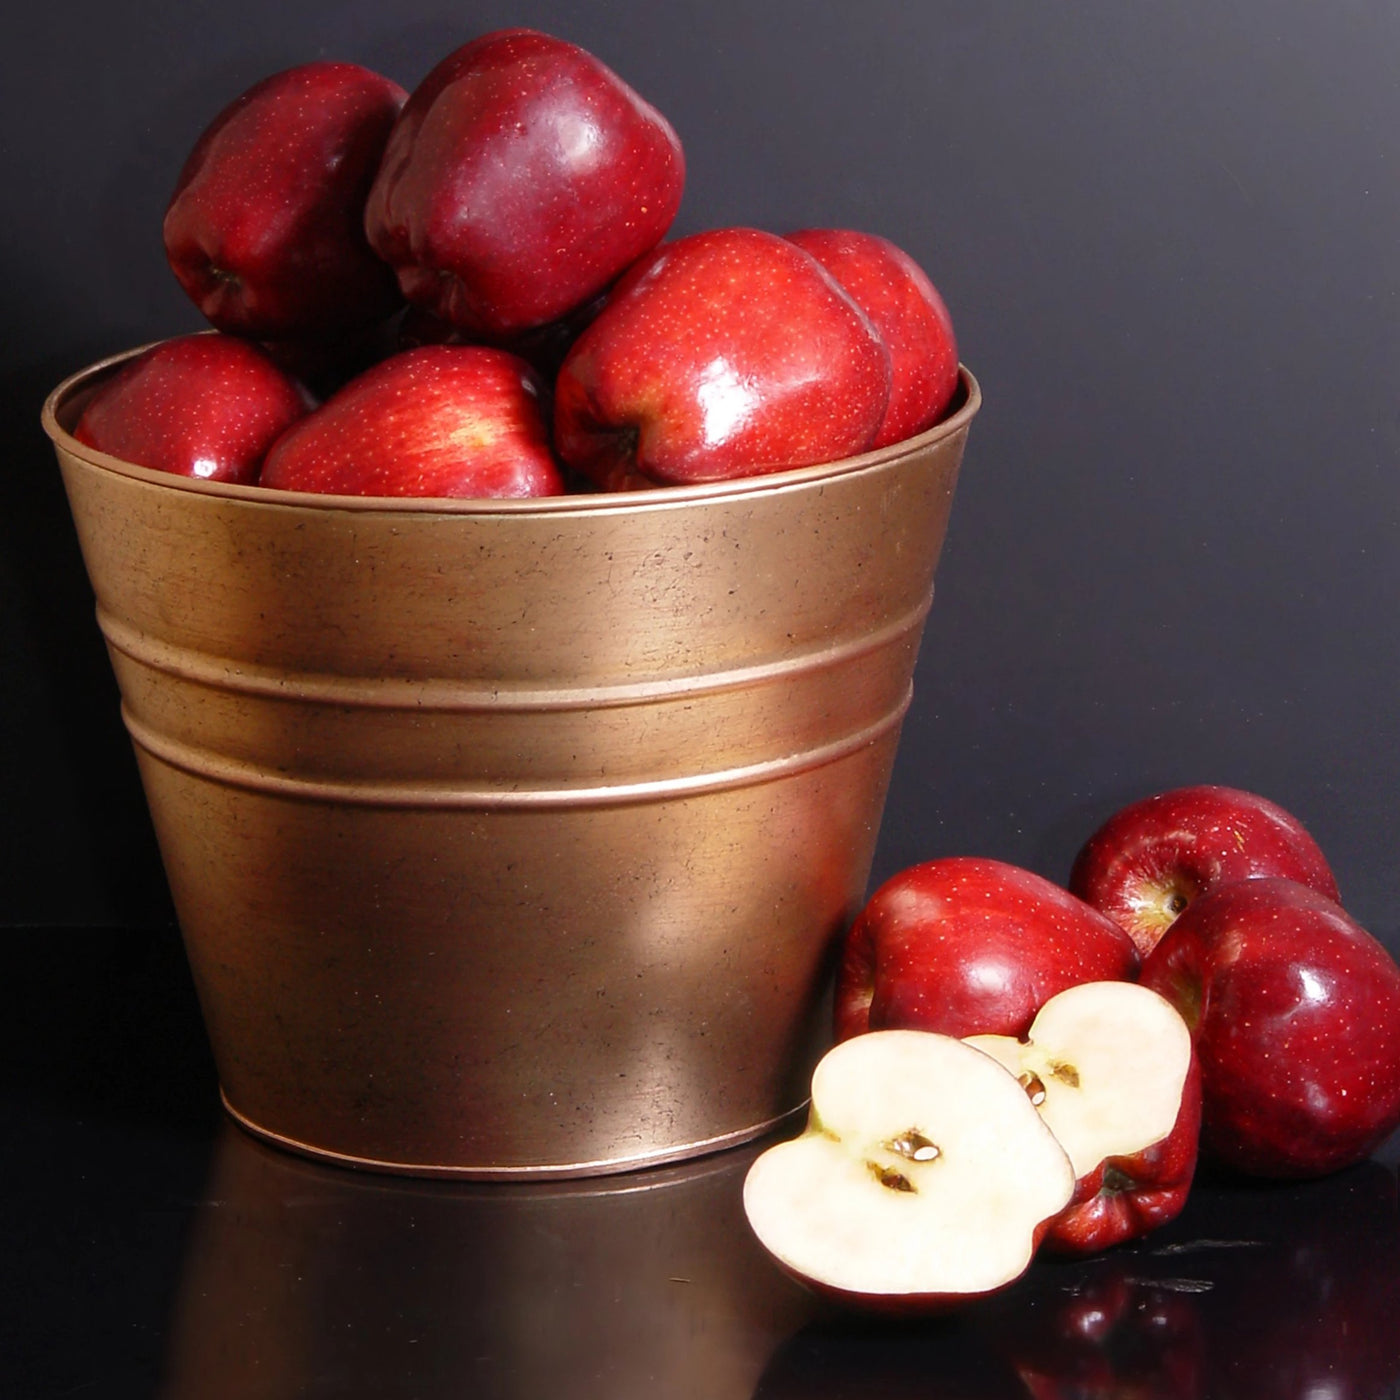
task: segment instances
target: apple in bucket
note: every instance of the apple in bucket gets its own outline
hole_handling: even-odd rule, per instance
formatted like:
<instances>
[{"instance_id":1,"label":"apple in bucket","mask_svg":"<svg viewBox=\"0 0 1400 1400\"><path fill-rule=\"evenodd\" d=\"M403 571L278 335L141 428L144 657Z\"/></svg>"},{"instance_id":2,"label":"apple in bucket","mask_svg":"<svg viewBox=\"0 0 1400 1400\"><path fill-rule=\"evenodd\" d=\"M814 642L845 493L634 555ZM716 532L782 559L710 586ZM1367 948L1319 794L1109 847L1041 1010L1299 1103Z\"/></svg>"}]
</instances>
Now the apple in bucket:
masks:
<instances>
[{"instance_id":1,"label":"apple in bucket","mask_svg":"<svg viewBox=\"0 0 1400 1400\"><path fill-rule=\"evenodd\" d=\"M391 134L365 208L365 227L374 250L394 269L405 297L454 326L495 335L517 333L561 318L593 298L664 236L678 209L685 181L681 142L667 119L593 55L560 39L528 29L508 29L481 36L444 57L412 93Z\"/></svg>"},{"instance_id":2,"label":"apple in bucket","mask_svg":"<svg viewBox=\"0 0 1400 1400\"><path fill-rule=\"evenodd\" d=\"M886 411L869 446L877 448L912 437L937 421L946 411L958 388L958 355L951 317L940 293L913 257L887 239L863 231L844 229L808 229L787 234L786 238L814 256L871 319L891 358L891 389Z\"/></svg>"},{"instance_id":3,"label":"apple in bucket","mask_svg":"<svg viewBox=\"0 0 1400 1400\"><path fill-rule=\"evenodd\" d=\"M256 481L269 448L285 430L304 416L312 405L308 393L259 349L243 339L219 334L200 334L167 340L130 359L95 391L73 429L78 442L137 465L194 479L245 484Z\"/></svg>"},{"instance_id":4,"label":"apple in bucket","mask_svg":"<svg viewBox=\"0 0 1400 1400\"><path fill-rule=\"evenodd\" d=\"M388 137L408 94L394 82L355 64L315 61L267 77L234 100L210 124L187 157L164 217L163 238L169 263L184 290L215 327L260 339L326 339L363 331L388 317L401 303L392 274L371 249L363 229L364 204Z\"/></svg>"},{"instance_id":5,"label":"apple in bucket","mask_svg":"<svg viewBox=\"0 0 1400 1400\"><path fill-rule=\"evenodd\" d=\"M354 495L501 498L560 494L565 484L551 452L543 408L544 386L528 363L507 352L483 347L436 345L398 353L358 376L325 404L285 432L270 448L259 483L272 488Z\"/></svg>"},{"instance_id":6,"label":"apple in bucket","mask_svg":"<svg viewBox=\"0 0 1400 1400\"><path fill-rule=\"evenodd\" d=\"M890 355L868 318L811 255L782 238L757 229L729 228L695 234L662 247L627 274L565 358L556 384L555 441L564 460L604 489L702 482L836 460L867 450L884 417L890 394Z\"/></svg>"}]
</instances>

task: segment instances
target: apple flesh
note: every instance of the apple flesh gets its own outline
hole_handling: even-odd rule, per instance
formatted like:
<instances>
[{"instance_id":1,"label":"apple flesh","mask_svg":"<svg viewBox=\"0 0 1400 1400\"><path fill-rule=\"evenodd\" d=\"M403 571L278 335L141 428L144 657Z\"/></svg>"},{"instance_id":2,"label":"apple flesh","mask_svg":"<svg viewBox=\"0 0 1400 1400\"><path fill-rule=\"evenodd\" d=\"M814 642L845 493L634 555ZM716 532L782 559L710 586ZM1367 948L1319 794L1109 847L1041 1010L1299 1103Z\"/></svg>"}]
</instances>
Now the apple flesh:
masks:
<instances>
[{"instance_id":1,"label":"apple flesh","mask_svg":"<svg viewBox=\"0 0 1400 1400\"><path fill-rule=\"evenodd\" d=\"M363 229L363 208L387 140L407 94L393 81L351 63L313 62L278 73L253 86L222 111L202 135L186 161L164 217L163 234L168 261L182 287L213 326L259 339L309 338L319 340L366 329L387 318L401 302L392 273L371 250Z\"/></svg>"},{"instance_id":2,"label":"apple flesh","mask_svg":"<svg viewBox=\"0 0 1400 1400\"><path fill-rule=\"evenodd\" d=\"M889 356L869 320L812 256L773 233L732 227L693 235L659 248L625 277L567 355L556 382L555 442L562 459L605 490L711 481L835 460L866 450L885 413L890 387Z\"/></svg>"},{"instance_id":3,"label":"apple flesh","mask_svg":"<svg viewBox=\"0 0 1400 1400\"><path fill-rule=\"evenodd\" d=\"M1077 1180L1074 1202L1050 1225L1045 1246L1072 1253L1093 1253L1145 1234L1179 1215L1187 1199L1196 1164L1201 1112L1201 1089L1189 1031L1178 1011L1160 995L1135 983L1114 981L1079 984L1055 995L1038 1012L1025 1040L1004 1036L974 1036L966 1042L994 1058L1017 1077L1070 1158Z\"/></svg>"},{"instance_id":4,"label":"apple flesh","mask_svg":"<svg viewBox=\"0 0 1400 1400\"><path fill-rule=\"evenodd\" d=\"M371 246L393 267L406 298L456 327L498 335L511 334L559 319L592 298L663 237L678 210L684 183L684 158L679 140L667 120L599 60L572 44L526 28L484 34L445 57L413 92L394 128L364 211Z\"/></svg>"},{"instance_id":5,"label":"apple flesh","mask_svg":"<svg viewBox=\"0 0 1400 1400\"><path fill-rule=\"evenodd\" d=\"M1234 880L1270 876L1298 880L1332 900L1338 899L1337 884L1328 863L1313 838L1296 818L1273 802L1252 793L1219 785L1200 785L1175 789L1138 801L1118 811L1094 833L1076 857L1068 883L1070 890L1124 926L1145 956L1188 903L1207 891Z\"/></svg>"},{"instance_id":6,"label":"apple flesh","mask_svg":"<svg viewBox=\"0 0 1400 1400\"><path fill-rule=\"evenodd\" d=\"M881 885L858 916L844 944L835 989L835 1038L840 1041L874 1029L920 1029L961 1037L980 1034L1023 1036L1040 1008L1055 994L1080 982L1135 978L1140 962L1132 940L1118 925L1043 877L1007 863L978 857L949 857L912 866Z\"/></svg>"},{"instance_id":7,"label":"apple flesh","mask_svg":"<svg viewBox=\"0 0 1400 1400\"><path fill-rule=\"evenodd\" d=\"M1068 1158L1017 1081L991 1058L953 1038L920 1032L888 1031L858 1037L829 1051L813 1072L810 1119L804 1135L766 1150L752 1165L744 1183L744 1210L759 1241L786 1271L826 1295L895 1311L930 1309L1002 1288L1026 1271L1044 1230L1074 1194L1074 1173Z\"/></svg>"},{"instance_id":8,"label":"apple flesh","mask_svg":"<svg viewBox=\"0 0 1400 1400\"><path fill-rule=\"evenodd\" d=\"M283 432L306 415L312 403L305 390L251 343L218 333L178 337L153 346L132 359L94 393L75 426L74 437L86 445L136 465L194 479L243 484L256 482L266 452Z\"/></svg>"},{"instance_id":9,"label":"apple flesh","mask_svg":"<svg viewBox=\"0 0 1400 1400\"><path fill-rule=\"evenodd\" d=\"M260 483L277 489L355 495L494 498L561 494L565 485L549 447L547 421L542 410L543 386L527 363L505 352L481 347L430 346L394 355L354 379L324 405L285 433L269 451Z\"/></svg>"},{"instance_id":10,"label":"apple flesh","mask_svg":"<svg viewBox=\"0 0 1400 1400\"><path fill-rule=\"evenodd\" d=\"M787 234L788 239L814 256L867 314L886 347L891 359L891 390L886 413L870 445L873 449L904 440L932 426L945 414L959 387L959 363L952 321L942 297L919 264L895 244L877 235L848 229L808 229Z\"/></svg>"},{"instance_id":11,"label":"apple flesh","mask_svg":"<svg viewBox=\"0 0 1400 1400\"><path fill-rule=\"evenodd\" d=\"M1191 902L1144 962L1141 982L1172 1001L1192 1029L1203 1080L1202 1152L1242 1174L1279 1178L1319 1176L1364 1160L1400 1123L1400 969L1385 948L1334 902L1299 882L1259 877L1220 887Z\"/></svg>"}]
</instances>

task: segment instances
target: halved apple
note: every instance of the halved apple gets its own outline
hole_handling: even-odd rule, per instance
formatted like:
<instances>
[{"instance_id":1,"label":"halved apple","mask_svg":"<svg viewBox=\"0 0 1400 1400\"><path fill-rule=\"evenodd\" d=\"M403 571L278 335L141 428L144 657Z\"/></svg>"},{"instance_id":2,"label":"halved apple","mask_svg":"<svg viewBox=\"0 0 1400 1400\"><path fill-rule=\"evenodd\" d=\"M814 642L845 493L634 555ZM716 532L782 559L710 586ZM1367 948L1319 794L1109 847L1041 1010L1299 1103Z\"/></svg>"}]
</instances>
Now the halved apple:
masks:
<instances>
[{"instance_id":1,"label":"halved apple","mask_svg":"<svg viewBox=\"0 0 1400 1400\"><path fill-rule=\"evenodd\" d=\"M1024 1041L1005 1036L972 1036L965 1042L994 1058L1015 1076L1071 1159L1077 1180L1073 1203L1049 1226L1046 1247L1072 1253L1092 1253L1145 1233L1173 1218L1185 1204L1196 1163L1202 1094L1190 1032L1175 1007L1154 991L1132 982L1104 981L1080 984L1054 995L1038 1012Z\"/></svg>"},{"instance_id":2,"label":"halved apple","mask_svg":"<svg viewBox=\"0 0 1400 1400\"><path fill-rule=\"evenodd\" d=\"M814 1070L808 1127L802 1136L769 1149L753 1163L744 1186L744 1209L759 1240L785 1270L818 1291L849 1301L895 1310L929 1310L1001 1288L1024 1273L1047 1226L1071 1201L1076 1175L1068 1157L1016 1079L988 1055L952 1037L921 1031L877 1031L856 1037L830 1050Z\"/></svg>"}]
</instances>

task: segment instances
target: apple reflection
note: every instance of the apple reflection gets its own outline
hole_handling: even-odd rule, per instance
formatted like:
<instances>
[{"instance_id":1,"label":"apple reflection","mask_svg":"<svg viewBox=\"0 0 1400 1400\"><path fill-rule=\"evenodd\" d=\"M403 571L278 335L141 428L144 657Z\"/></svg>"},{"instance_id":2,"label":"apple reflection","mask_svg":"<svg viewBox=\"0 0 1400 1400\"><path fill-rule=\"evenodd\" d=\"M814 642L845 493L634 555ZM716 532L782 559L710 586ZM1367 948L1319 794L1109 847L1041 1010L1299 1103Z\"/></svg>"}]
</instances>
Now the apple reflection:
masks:
<instances>
[{"instance_id":1,"label":"apple reflection","mask_svg":"<svg viewBox=\"0 0 1400 1400\"><path fill-rule=\"evenodd\" d=\"M1400 1216L1395 1169L1373 1160L1327 1179L1284 1187L1211 1180L1200 1183L1179 1220L1130 1246L1074 1262L1042 1257L1015 1286L945 1317L905 1325L851 1317L815 1319L777 1350L754 1391L753 1400L860 1400L896 1395L971 1400L1191 1400L1195 1397L1258 1397L1269 1400L1374 1400L1400 1385Z\"/></svg>"},{"instance_id":2,"label":"apple reflection","mask_svg":"<svg viewBox=\"0 0 1400 1400\"><path fill-rule=\"evenodd\" d=\"M481 1184L397 1179L339 1170L274 1150L227 1126L217 1147L205 1200L196 1216L174 1307L166 1364L165 1400L304 1397L520 1398L665 1397L746 1400L771 1352L814 1313L814 1301L770 1267L743 1220L740 1184L757 1147L664 1169L576 1182Z\"/></svg>"}]
</instances>

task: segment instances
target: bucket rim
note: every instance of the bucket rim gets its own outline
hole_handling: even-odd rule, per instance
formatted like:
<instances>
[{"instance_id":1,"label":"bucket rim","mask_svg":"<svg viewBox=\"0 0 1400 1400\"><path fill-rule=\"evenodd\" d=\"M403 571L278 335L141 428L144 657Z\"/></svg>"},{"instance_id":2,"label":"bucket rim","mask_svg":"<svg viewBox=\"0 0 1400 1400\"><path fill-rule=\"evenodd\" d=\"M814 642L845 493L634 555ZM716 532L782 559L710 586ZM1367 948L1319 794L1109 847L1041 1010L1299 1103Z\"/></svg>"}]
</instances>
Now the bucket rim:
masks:
<instances>
[{"instance_id":1,"label":"bucket rim","mask_svg":"<svg viewBox=\"0 0 1400 1400\"><path fill-rule=\"evenodd\" d=\"M244 503L252 507L426 516L549 516L643 511L785 492L880 469L964 433L981 406L981 386L965 365L959 365L958 409L921 434L865 453L831 462L717 481L626 492L577 493L517 499L360 496L291 491L263 486L199 480L140 466L80 443L69 430L76 402L124 364L164 341L156 340L104 358L69 375L48 394L41 412L42 427L56 448L83 463L158 488L192 496Z\"/></svg>"}]
</instances>

